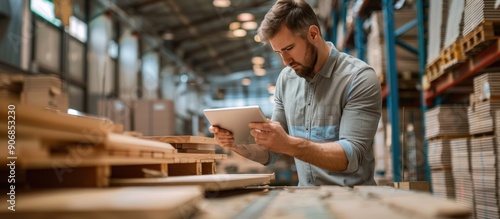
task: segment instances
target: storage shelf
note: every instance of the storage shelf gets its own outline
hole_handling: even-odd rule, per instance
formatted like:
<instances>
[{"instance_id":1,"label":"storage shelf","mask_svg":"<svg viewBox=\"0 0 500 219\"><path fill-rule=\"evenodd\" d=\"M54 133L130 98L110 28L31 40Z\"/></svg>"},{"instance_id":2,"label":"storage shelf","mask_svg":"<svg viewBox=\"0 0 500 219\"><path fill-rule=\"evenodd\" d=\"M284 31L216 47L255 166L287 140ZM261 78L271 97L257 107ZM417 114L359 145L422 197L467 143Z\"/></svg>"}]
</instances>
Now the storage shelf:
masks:
<instances>
[{"instance_id":1,"label":"storage shelf","mask_svg":"<svg viewBox=\"0 0 500 219\"><path fill-rule=\"evenodd\" d=\"M468 58L461 64L455 69L451 71L444 74L435 80L430 83L430 89L425 91L424 94L425 102L427 106L430 106L435 98L452 88L463 82L479 72L495 63L495 62L500 61L500 38L493 43L482 51L475 55Z\"/></svg>"}]
</instances>

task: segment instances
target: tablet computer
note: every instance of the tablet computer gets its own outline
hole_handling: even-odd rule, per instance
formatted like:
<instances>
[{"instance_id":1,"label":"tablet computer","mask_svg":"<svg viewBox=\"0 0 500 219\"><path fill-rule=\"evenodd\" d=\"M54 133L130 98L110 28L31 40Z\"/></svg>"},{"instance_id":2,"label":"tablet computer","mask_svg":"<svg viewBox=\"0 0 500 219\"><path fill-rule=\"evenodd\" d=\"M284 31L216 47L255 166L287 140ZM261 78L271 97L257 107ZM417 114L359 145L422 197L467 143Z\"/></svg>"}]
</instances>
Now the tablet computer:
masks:
<instances>
[{"instance_id":1,"label":"tablet computer","mask_svg":"<svg viewBox=\"0 0 500 219\"><path fill-rule=\"evenodd\" d=\"M243 107L217 108L218 109L204 109L204 114L212 126L217 126L223 128L232 132L234 139L234 144L255 144L254 138L250 135L250 129L247 125L251 122L267 122L267 120L259 106L245 106Z\"/></svg>"}]
</instances>

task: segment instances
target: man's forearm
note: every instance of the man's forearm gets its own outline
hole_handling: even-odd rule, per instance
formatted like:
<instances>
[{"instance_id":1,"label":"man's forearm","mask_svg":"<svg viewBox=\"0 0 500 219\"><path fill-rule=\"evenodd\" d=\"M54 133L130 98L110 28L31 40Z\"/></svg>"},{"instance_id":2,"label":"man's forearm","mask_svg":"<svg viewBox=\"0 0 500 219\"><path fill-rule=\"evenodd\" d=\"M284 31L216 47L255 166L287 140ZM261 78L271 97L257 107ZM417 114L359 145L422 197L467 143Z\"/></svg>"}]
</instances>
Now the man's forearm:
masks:
<instances>
[{"instance_id":1,"label":"man's forearm","mask_svg":"<svg viewBox=\"0 0 500 219\"><path fill-rule=\"evenodd\" d=\"M268 163L269 161L269 151L257 145L253 144L251 145L237 145L231 148L233 151L246 158L262 164L264 165Z\"/></svg>"},{"instance_id":2,"label":"man's forearm","mask_svg":"<svg viewBox=\"0 0 500 219\"><path fill-rule=\"evenodd\" d=\"M294 148L291 155L301 160L319 167L330 170L335 171L343 171L347 169L348 165L348 160L344 150L341 145L337 142L319 143L310 141L306 139L298 139L297 143Z\"/></svg>"}]
</instances>

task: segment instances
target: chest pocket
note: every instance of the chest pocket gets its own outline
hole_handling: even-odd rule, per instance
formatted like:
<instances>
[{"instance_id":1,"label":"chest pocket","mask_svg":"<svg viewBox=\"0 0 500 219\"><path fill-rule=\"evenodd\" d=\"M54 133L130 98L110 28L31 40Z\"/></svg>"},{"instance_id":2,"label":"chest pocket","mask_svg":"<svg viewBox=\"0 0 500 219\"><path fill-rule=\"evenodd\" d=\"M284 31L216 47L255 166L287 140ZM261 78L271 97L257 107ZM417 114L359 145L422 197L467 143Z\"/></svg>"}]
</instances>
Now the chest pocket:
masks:
<instances>
[{"instance_id":1,"label":"chest pocket","mask_svg":"<svg viewBox=\"0 0 500 219\"><path fill-rule=\"evenodd\" d=\"M340 119L341 115L339 105L326 105L319 107L314 119L313 130L312 137L318 141L324 142L327 141L331 141L338 140L338 135Z\"/></svg>"}]
</instances>

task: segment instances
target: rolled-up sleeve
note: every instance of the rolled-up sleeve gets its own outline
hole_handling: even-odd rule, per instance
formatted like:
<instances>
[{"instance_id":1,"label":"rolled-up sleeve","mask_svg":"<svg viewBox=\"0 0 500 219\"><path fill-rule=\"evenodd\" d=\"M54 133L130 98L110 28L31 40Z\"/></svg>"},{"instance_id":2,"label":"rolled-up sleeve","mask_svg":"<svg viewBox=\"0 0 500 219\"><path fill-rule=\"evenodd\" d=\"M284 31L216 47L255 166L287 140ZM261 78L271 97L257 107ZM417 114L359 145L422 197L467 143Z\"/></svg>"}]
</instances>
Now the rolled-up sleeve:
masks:
<instances>
[{"instance_id":1,"label":"rolled-up sleeve","mask_svg":"<svg viewBox=\"0 0 500 219\"><path fill-rule=\"evenodd\" d=\"M342 172L349 173L357 171L365 156L370 153L373 153L372 146L372 142L377 129L378 123L381 115L382 99L381 88L375 73L372 68L367 68L354 75L349 86L347 94L346 101L340 123L339 138L338 142L344 150L348 160L348 168Z\"/></svg>"}]
</instances>

